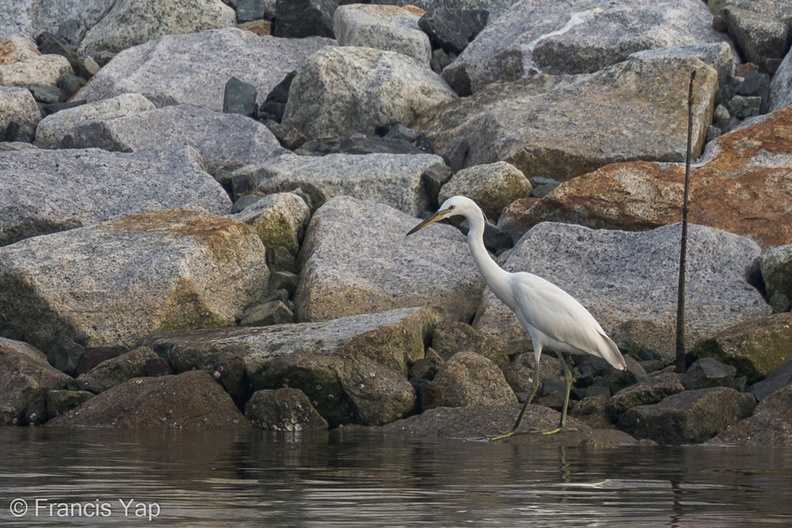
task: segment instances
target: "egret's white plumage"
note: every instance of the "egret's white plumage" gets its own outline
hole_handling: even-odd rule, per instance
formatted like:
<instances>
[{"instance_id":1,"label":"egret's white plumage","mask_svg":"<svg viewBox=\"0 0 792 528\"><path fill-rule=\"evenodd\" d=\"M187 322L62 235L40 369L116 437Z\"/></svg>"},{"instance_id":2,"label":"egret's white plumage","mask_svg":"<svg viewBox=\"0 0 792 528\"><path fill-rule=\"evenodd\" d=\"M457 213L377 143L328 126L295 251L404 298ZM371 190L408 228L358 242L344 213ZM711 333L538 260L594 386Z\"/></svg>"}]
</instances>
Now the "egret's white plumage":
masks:
<instances>
[{"instance_id":1,"label":"egret's white plumage","mask_svg":"<svg viewBox=\"0 0 792 528\"><path fill-rule=\"evenodd\" d=\"M458 215L465 217L470 225L467 239L470 250L480 272L493 293L516 314L521 324L530 335L534 348L536 372L533 378L532 391L512 431L496 438L506 437L517 432L525 412L538 388L538 370L541 353L545 347L557 353L565 370L567 388L560 426L547 433L566 429L565 423L572 377L561 353L588 354L604 359L615 368L622 370L626 369L626 363L618 348L587 309L561 288L536 275L524 272L512 273L503 270L490 256L483 242L485 219L481 210L471 199L461 196L454 196L445 201L436 214L413 228L408 235L413 233L439 220Z\"/></svg>"}]
</instances>

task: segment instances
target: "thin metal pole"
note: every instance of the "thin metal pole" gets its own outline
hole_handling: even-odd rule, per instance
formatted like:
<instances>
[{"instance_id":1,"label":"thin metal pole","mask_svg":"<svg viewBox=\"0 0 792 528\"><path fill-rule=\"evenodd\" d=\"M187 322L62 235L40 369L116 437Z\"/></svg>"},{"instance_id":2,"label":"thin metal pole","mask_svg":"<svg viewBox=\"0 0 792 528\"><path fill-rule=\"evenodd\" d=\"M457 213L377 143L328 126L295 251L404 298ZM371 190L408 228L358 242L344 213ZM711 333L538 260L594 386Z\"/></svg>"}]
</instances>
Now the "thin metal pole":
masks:
<instances>
[{"instance_id":1,"label":"thin metal pole","mask_svg":"<svg viewBox=\"0 0 792 528\"><path fill-rule=\"evenodd\" d=\"M692 109L694 100L693 91L696 70L691 71L688 94L688 122L683 204L682 213L682 226L679 265L677 306L676 328L675 365L675 371L683 374L686 370L685 345L685 306L686 272L687 243L688 233L689 196L692 148L693 114Z\"/></svg>"}]
</instances>

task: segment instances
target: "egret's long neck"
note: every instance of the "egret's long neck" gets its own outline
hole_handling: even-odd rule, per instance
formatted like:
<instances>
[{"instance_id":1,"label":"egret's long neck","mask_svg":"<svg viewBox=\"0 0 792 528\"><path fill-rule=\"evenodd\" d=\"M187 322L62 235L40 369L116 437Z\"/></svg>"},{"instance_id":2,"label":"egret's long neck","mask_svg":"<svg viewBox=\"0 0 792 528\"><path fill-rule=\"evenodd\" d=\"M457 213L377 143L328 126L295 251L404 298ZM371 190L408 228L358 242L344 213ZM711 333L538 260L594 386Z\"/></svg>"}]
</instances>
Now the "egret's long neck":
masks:
<instances>
[{"instance_id":1,"label":"egret's long neck","mask_svg":"<svg viewBox=\"0 0 792 528\"><path fill-rule=\"evenodd\" d=\"M506 304L510 306L513 302L513 295L508 285L508 278L509 274L498 265L492 258L485 247L483 239L485 226L485 221L483 215L478 211L471 215L465 215L469 224L469 229L467 237L469 247L475 262L486 283L495 294L499 298Z\"/></svg>"}]
</instances>

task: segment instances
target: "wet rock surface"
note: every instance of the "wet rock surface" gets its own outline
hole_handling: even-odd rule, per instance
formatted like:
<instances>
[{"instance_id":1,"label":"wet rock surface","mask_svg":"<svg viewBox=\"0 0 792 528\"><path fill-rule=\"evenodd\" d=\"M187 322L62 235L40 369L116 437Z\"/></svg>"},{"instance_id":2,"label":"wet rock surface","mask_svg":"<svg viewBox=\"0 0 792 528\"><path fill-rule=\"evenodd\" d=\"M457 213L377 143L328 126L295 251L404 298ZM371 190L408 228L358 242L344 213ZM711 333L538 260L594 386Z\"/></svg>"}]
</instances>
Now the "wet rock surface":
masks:
<instances>
[{"instance_id":1,"label":"wet rock surface","mask_svg":"<svg viewBox=\"0 0 792 528\"><path fill-rule=\"evenodd\" d=\"M151 378L135 378L106 391L70 411L47 422L47 427L109 427L121 429L204 430L240 429L250 427L250 423L235 406L229 394L205 372L196 371L174 376Z\"/></svg>"}]
</instances>

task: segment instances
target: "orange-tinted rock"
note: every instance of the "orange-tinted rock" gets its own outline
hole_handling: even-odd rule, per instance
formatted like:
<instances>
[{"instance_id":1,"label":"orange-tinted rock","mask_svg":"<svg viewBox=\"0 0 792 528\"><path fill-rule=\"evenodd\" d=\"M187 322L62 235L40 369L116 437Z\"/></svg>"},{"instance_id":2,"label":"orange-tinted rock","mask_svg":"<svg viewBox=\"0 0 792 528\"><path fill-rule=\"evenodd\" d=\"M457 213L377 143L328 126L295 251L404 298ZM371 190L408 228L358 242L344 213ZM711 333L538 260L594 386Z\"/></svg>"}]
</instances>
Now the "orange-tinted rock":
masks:
<instances>
[{"instance_id":1,"label":"orange-tinted rock","mask_svg":"<svg viewBox=\"0 0 792 528\"><path fill-rule=\"evenodd\" d=\"M726 134L712 144L705 163L691 170L690 221L752 238L765 247L792 243L792 107L787 107L758 124ZM542 221L557 221L582 224L590 227L640 230L677 222L681 219L684 172L683 164L664 164L648 162L630 162L610 165L564 183L540 201L531 205L520 214L519 205L509 206L512 223L528 228Z\"/></svg>"}]
</instances>

